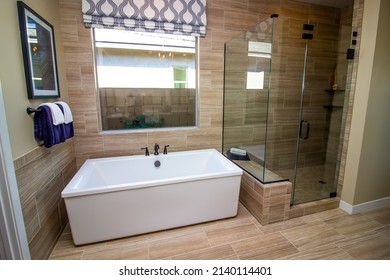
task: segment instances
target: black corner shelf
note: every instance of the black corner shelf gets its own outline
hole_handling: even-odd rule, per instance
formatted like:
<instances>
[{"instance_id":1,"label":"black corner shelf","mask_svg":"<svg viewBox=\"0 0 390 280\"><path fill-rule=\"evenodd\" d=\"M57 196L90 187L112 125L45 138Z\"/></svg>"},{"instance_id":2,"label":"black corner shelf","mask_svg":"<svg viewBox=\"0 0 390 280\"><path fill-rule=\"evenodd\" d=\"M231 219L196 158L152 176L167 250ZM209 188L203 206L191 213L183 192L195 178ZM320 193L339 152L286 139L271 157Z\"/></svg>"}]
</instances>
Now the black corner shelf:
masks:
<instances>
[{"instance_id":1,"label":"black corner shelf","mask_svg":"<svg viewBox=\"0 0 390 280\"><path fill-rule=\"evenodd\" d=\"M331 105L324 105L323 108L328 109L332 109L330 110L335 109L343 108L343 106Z\"/></svg>"},{"instance_id":2,"label":"black corner shelf","mask_svg":"<svg viewBox=\"0 0 390 280\"><path fill-rule=\"evenodd\" d=\"M325 92L331 94L332 95L339 92L343 92L346 90L342 89L338 89L336 90L330 89L326 89Z\"/></svg>"}]
</instances>

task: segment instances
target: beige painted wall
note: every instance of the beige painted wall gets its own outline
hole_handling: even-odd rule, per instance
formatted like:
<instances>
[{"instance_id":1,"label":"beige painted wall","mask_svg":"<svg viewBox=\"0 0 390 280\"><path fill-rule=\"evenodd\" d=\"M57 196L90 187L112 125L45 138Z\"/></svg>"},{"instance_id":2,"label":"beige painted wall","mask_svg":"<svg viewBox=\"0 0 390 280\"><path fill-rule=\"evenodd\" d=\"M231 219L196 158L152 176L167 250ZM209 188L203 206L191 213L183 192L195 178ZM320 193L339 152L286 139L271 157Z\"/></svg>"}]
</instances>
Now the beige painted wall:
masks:
<instances>
[{"instance_id":1,"label":"beige painted wall","mask_svg":"<svg viewBox=\"0 0 390 280\"><path fill-rule=\"evenodd\" d=\"M2 81L5 105L13 158L15 159L27 153L37 147L38 145L34 138L33 129L33 121L32 116L27 115L25 110L29 106L35 107L45 100L38 100L30 101L27 97L27 91L25 81L24 70L21 46L16 0L2 0L0 6L0 32L1 36L0 51L0 78ZM67 99L65 80L66 80L63 69L62 47L59 8L58 0L25 0L24 2L54 26L55 34L55 42L56 46L61 96L62 101Z\"/></svg>"},{"instance_id":2,"label":"beige painted wall","mask_svg":"<svg viewBox=\"0 0 390 280\"><path fill-rule=\"evenodd\" d=\"M388 177L390 162L390 150L388 146L390 139L390 129L389 125L390 113L388 106L390 102L390 81L388 77L390 72L390 58L388 54L388 47L390 43L390 34L387 29L390 24L390 2L385 0L371 0L365 2L360 54L353 115L350 134L350 139L346 164L343 193L341 199L351 205L355 205L382 198L390 197L390 191Z\"/></svg>"},{"instance_id":3,"label":"beige painted wall","mask_svg":"<svg viewBox=\"0 0 390 280\"><path fill-rule=\"evenodd\" d=\"M390 82L389 78L390 70L390 58L389 54L390 38L390 34L388 28L390 25L390 1L386 0L381 0L380 4L379 19L372 74L369 97L367 107L367 113L362 148L363 157L359 165L359 170L354 203L357 204L386 197L390 197L390 184L388 176L390 169L390 150L388 146L390 142L390 128L389 124L390 118L390 111L388 107L390 104Z\"/></svg>"}]
</instances>

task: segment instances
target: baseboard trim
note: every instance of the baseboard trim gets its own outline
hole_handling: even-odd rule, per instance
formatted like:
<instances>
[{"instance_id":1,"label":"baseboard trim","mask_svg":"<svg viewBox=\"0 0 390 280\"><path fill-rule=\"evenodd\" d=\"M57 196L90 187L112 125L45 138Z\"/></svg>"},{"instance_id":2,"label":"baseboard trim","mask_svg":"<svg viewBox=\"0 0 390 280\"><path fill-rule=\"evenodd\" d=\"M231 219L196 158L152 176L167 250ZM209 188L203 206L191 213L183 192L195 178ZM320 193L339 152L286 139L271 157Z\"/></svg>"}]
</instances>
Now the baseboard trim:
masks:
<instances>
[{"instance_id":1,"label":"baseboard trim","mask_svg":"<svg viewBox=\"0 0 390 280\"><path fill-rule=\"evenodd\" d=\"M348 213L349 214L353 214L365 212L378 208L389 206L390 206L390 197L386 197L381 199L375 200L360 204L355 205L351 205L340 199L340 203L339 208Z\"/></svg>"}]
</instances>

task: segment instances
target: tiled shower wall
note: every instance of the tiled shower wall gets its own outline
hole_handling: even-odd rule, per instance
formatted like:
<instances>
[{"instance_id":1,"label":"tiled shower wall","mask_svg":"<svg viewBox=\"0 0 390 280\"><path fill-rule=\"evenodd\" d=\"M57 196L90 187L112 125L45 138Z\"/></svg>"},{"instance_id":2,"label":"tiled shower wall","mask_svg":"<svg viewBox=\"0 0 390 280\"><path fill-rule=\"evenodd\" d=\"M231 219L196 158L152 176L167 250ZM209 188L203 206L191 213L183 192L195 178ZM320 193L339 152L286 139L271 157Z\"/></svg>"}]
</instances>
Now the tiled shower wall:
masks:
<instances>
[{"instance_id":1,"label":"tiled shower wall","mask_svg":"<svg viewBox=\"0 0 390 280\"><path fill-rule=\"evenodd\" d=\"M343 187L344 175L346 160L349 138L353 108L354 97L355 93L356 79L358 67L359 59L360 41L362 28L364 5L365 0L355 0L354 2L353 15L346 16L345 20L348 20L348 17L352 17L352 25L355 26L358 33L357 39L357 43L355 51L355 58L353 62L351 82L351 87L349 91L349 96L345 99L345 103L348 109L343 111L342 121L345 122L345 127L343 135L340 140L340 145L343 146L338 148L343 151L341 152L340 165L340 171L338 181L337 192L340 196Z\"/></svg>"},{"instance_id":2,"label":"tiled shower wall","mask_svg":"<svg viewBox=\"0 0 390 280\"><path fill-rule=\"evenodd\" d=\"M343 141L342 140L346 123L346 113L348 112L349 100L351 89L352 72L354 68L353 65L353 61L345 59L345 50L351 47L351 40L356 38L351 38L351 31L348 26L352 26L353 16L353 6L340 9L340 23L342 26L339 32L339 40L338 51L343 53L337 56L335 85L336 83L338 88L334 91L328 91L329 95L329 107L327 116L328 130L325 159L326 167L330 167L325 172L334 179L334 171L333 167L336 162L336 173L337 175L340 168ZM338 178L335 178L335 185L337 185ZM354 26L352 31L357 30Z\"/></svg>"},{"instance_id":3,"label":"tiled shower wall","mask_svg":"<svg viewBox=\"0 0 390 280\"><path fill-rule=\"evenodd\" d=\"M14 163L22 210L31 257L33 260L42 259L47 259L68 221L64 202L61 197L61 193L76 171L76 165L73 146L73 140L67 140L66 142L56 145L49 149L42 147L37 148L27 154L16 159Z\"/></svg>"},{"instance_id":4,"label":"tiled shower wall","mask_svg":"<svg viewBox=\"0 0 390 280\"><path fill-rule=\"evenodd\" d=\"M225 149L235 146L256 145L264 145L267 138L267 168L273 171L279 169L290 169L294 167L298 125L300 109L302 81L304 69L305 40L302 40L303 24L308 21L314 25L314 39L308 42L310 48L306 70L306 76L303 119L310 120L310 138L301 142L299 163L301 167L324 164L326 159L334 162L338 153L340 127L343 108L344 91L337 94L326 93L326 90L332 88L335 69L337 70L338 87L345 89L345 81L348 71L345 53L349 45L350 30L346 28L339 28L338 23L351 25L352 6L344 9L329 8L313 5L296 4L295 8L301 12L293 13L283 13L283 5L287 2L282 2L282 8L281 15L275 19L275 25L271 74L267 75L270 69L269 59L255 60L246 54L247 40L252 36L255 42L257 38L265 42L271 42L270 20L261 23L258 28L258 33L254 31L244 33L245 38L238 37L228 44L227 77L225 87L228 91L225 107L224 140ZM245 88L246 72L254 67L265 70L264 90L249 90ZM271 76L271 82L269 98L269 107L267 108L268 77ZM338 50L343 52L342 56L331 55Z\"/></svg>"}]
</instances>

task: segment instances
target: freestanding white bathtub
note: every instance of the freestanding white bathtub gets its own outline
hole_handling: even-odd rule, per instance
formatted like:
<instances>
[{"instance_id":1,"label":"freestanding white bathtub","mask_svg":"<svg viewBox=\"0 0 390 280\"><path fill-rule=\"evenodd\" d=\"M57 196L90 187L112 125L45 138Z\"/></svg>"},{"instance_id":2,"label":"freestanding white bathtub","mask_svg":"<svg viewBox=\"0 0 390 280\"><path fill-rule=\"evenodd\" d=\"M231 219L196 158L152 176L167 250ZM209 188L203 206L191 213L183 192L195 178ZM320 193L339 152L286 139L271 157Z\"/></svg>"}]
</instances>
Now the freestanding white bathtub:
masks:
<instances>
[{"instance_id":1,"label":"freestanding white bathtub","mask_svg":"<svg viewBox=\"0 0 390 280\"><path fill-rule=\"evenodd\" d=\"M135 156L116 157L87 160L64 189L62 193L65 202L74 243L78 245L129 236L231 217L237 215L239 193L242 170L214 149L182 152L173 152L165 155ZM161 166L157 167L156 161L160 162Z\"/></svg>"}]
</instances>

